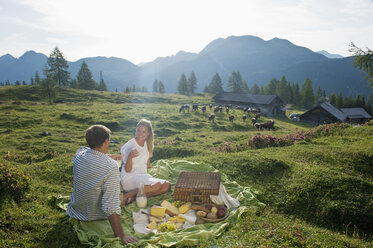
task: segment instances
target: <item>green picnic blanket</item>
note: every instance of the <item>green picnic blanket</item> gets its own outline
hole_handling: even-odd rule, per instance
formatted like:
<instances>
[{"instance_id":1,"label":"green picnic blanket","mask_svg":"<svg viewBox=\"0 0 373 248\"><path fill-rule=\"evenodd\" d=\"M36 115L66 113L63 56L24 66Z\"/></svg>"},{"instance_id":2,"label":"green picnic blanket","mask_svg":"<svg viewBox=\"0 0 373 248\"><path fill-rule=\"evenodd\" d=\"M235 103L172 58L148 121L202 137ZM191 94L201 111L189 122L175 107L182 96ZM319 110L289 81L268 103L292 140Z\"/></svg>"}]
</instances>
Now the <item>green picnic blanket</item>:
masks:
<instances>
[{"instance_id":1,"label":"green picnic blanket","mask_svg":"<svg viewBox=\"0 0 373 248\"><path fill-rule=\"evenodd\" d=\"M246 187L242 187L234 181L229 181L225 174L221 174L221 180L228 194L239 200L241 205L239 208L230 210L230 216L223 221L216 223L208 223L187 228L167 233L159 233L155 234L151 232L146 235L135 233L133 229L132 212L138 212L139 209L134 202L122 208L121 222L125 233L135 236L139 239L139 243L127 245L129 247L168 247L176 245L179 246L188 246L197 245L202 241L218 236L224 232L227 228L235 223L241 216L245 212L264 207L264 204L258 201L253 193ZM148 207L154 205L158 205L165 199L172 201L172 193L180 171L219 172L211 166L206 165L183 160L158 160L153 163L153 168L148 171L152 176L168 180L172 185L172 190L168 193L160 196L148 198ZM114 236L110 224L108 220L90 221L80 221L70 218L76 233L81 243L97 248L104 247L123 247L119 239ZM69 199L65 197L61 197L56 203L61 209L66 209Z\"/></svg>"}]
</instances>

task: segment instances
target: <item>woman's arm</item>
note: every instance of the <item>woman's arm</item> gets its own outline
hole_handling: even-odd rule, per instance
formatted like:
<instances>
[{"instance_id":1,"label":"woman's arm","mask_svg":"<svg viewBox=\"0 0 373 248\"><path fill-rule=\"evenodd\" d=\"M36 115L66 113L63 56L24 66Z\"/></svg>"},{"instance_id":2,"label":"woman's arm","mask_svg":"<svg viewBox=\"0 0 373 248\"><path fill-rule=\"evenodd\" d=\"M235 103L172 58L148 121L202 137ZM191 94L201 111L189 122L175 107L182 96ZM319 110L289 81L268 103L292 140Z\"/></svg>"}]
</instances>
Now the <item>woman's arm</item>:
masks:
<instances>
[{"instance_id":1,"label":"woman's arm","mask_svg":"<svg viewBox=\"0 0 373 248\"><path fill-rule=\"evenodd\" d=\"M147 167L148 169L153 168L151 164L150 163L150 157L147 161Z\"/></svg>"},{"instance_id":2,"label":"woman's arm","mask_svg":"<svg viewBox=\"0 0 373 248\"><path fill-rule=\"evenodd\" d=\"M137 157L139 154L137 150L135 149L133 149L129 154L127 158L127 160L125 166L125 171L127 172L131 172L132 170L132 158Z\"/></svg>"}]
</instances>

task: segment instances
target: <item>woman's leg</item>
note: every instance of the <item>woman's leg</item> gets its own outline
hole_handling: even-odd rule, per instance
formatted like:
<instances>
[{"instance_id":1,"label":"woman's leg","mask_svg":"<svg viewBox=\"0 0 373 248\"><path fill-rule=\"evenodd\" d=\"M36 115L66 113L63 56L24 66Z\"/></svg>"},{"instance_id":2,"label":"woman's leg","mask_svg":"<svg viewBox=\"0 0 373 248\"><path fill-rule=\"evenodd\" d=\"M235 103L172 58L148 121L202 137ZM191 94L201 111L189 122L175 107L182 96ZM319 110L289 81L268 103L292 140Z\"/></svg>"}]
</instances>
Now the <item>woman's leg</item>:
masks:
<instances>
[{"instance_id":1,"label":"woman's leg","mask_svg":"<svg viewBox=\"0 0 373 248\"><path fill-rule=\"evenodd\" d=\"M163 194L167 192L171 189L171 185L169 182L165 182L162 184L159 182L153 185L146 185L144 186L144 190L146 194L148 197L155 196Z\"/></svg>"},{"instance_id":2,"label":"woman's leg","mask_svg":"<svg viewBox=\"0 0 373 248\"><path fill-rule=\"evenodd\" d=\"M162 185L161 183L157 183L153 185L145 185L144 188L145 193L147 197L150 197L162 194L161 191Z\"/></svg>"}]
</instances>

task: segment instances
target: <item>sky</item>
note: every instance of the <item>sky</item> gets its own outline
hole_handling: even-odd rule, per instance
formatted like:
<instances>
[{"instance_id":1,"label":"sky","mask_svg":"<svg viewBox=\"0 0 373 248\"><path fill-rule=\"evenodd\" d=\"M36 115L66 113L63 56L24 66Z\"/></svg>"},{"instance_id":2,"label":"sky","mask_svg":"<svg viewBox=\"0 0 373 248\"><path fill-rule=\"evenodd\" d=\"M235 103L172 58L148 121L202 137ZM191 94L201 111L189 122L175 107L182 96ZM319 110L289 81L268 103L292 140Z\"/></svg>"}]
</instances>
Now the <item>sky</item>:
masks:
<instances>
[{"instance_id":1,"label":"sky","mask_svg":"<svg viewBox=\"0 0 373 248\"><path fill-rule=\"evenodd\" d=\"M123 58L135 64L152 61L158 57L174 56L179 51L198 53L213 40L233 36L253 35L268 40L275 38L286 39L296 45L309 48L313 51L325 50L330 53L350 57L349 43L353 42L360 47L373 49L373 0L367 0L62 0L0 0L0 56L8 54L18 58L27 51L31 50L42 53L48 56L57 45L66 59L73 62L82 58L99 56Z\"/></svg>"}]
</instances>

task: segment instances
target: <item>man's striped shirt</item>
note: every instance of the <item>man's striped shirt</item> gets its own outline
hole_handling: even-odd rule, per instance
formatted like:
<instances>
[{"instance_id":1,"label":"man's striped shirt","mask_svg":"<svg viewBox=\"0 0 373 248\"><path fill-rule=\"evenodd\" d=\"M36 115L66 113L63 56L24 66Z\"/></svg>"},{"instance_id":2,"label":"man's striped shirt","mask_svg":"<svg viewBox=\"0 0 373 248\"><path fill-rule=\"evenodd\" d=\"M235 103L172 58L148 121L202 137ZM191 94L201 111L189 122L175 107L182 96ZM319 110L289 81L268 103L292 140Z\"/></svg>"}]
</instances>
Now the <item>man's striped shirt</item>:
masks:
<instances>
[{"instance_id":1,"label":"man's striped shirt","mask_svg":"<svg viewBox=\"0 0 373 248\"><path fill-rule=\"evenodd\" d=\"M87 147L80 147L73 159L74 189L71 195L69 204L67 209L67 213L70 217L82 220L91 220L104 219L113 214L121 215L120 201L119 197L120 191L120 173L116 162L107 155Z\"/></svg>"}]
</instances>

